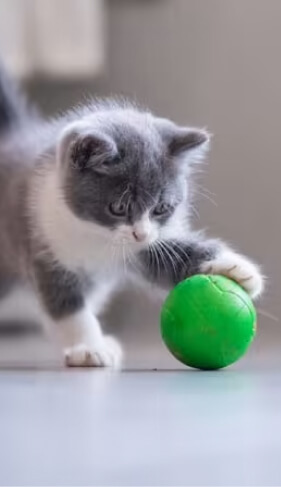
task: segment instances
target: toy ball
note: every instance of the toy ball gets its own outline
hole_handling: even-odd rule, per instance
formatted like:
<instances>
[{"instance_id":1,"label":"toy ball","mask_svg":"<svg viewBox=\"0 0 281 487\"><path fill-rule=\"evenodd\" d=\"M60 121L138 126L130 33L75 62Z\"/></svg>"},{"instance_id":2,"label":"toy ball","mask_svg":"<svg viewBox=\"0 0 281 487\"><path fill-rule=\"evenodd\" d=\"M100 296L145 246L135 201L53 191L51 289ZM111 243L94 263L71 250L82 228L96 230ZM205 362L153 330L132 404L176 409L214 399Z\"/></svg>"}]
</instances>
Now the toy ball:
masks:
<instances>
[{"instance_id":1,"label":"toy ball","mask_svg":"<svg viewBox=\"0 0 281 487\"><path fill-rule=\"evenodd\" d=\"M161 332L163 340L170 351L177 359L186 365L195 368L209 370L223 368L235 362L245 354L255 335L256 329L256 312L250 297L237 283L223 276L196 275L178 284L169 294L162 308L161 317Z\"/></svg>"}]
</instances>

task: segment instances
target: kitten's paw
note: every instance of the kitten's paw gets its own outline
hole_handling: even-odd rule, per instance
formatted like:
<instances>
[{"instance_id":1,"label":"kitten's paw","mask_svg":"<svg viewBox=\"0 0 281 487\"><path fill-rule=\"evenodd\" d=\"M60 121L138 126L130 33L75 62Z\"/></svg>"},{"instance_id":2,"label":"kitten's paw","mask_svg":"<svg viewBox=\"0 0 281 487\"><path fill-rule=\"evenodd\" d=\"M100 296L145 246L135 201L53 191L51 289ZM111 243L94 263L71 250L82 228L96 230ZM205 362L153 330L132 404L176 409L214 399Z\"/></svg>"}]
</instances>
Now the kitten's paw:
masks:
<instances>
[{"instance_id":1,"label":"kitten's paw","mask_svg":"<svg viewBox=\"0 0 281 487\"><path fill-rule=\"evenodd\" d=\"M229 250L228 251L224 251L214 259L208 262L205 262L201 267L200 271L206 274L218 274L223 275L232 279L242 286L249 294L250 296L254 298L258 296L262 293L264 285L264 279L258 267L246 258Z\"/></svg>"},{"instance_id":2,"label":"kitten's paw","mask_svg":"<svg viewBox=\"0 0 281 487\"><path fill-rule=\"evenodd\" d=\"M82 343L66 349L64 354L65 360L65 364L70 367L112 367L116 369L120 368L122 360L122 350L120 345L117 340L110 336L105 336L102 343L95 346Z\"/></svg>"}]
</instances>

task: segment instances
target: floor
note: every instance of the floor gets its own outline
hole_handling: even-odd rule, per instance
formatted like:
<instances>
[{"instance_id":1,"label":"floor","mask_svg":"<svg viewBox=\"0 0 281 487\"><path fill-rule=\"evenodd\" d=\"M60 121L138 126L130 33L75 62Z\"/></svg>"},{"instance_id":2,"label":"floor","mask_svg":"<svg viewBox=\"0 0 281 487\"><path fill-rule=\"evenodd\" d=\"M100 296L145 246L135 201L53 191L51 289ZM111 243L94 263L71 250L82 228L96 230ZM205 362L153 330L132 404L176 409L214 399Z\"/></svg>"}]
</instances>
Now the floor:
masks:
<instances>
[{"instance_id":1,"label":"floor","mask_svg":"<svg viewBox=\"0 0 281 487\"><path fill-rule=\"evenodd\" d=\"M249 486L272 486L281 484L281 364L279 323L261 321L257 338L246 357L230 368L217 372L201 372L183 368L169 353L161 342L157 325L153 331L142 330L139 334L124 331L127 359L124 370L120 373L97 370L66 370L62 368L58 351L31 327L24 331L0 328L0 485L15 486L133 485L154 486L166 485Z\"/></svg>"},{"instance_id":2,"label":"floor","mask_svg":"<svg viewBox=\"0 0 281 487\"><path fill-rule=\"evenodd\" d=\"M216 373L204 373L189 371L128 371L118 374L110 374L99 371L9 371L0 372L0 402L1 406L0 425L0 485L217 485L280 485L281 477L280 453L281 447L281 385L280 374L273 372L243 372L232 370Z\"/></svg>"},{"instance_id":3,"label":"floor","mask_svg":"<svg viewBox=\"0 0 281 487\"><path fill-rule=\"evenodd\" d=\"M280 358L273 345L263 357L256 349L234 367L218 372L201 372L178 368L179 364L171 359L165 350L158 351L161 369L153 370L153 351L145 351L151 362L145 361L133 369L127 362L127 369L120 373L97 370L65 370L52 358L47 361L47 349L41 344L42 357L29 355L31 343L40 337L30 337L22 341L17 340L12 347L11 338L2 340L2 364L0 375L0 485L61 485L225 485L280 485L281 479L280 453L281 449L281 391ZM20 348L27 361L20 364L15 360ZM164 369L164 355L170 369ZM10 363L6 360L10 350Z\"/></svg>"}]
</instances>

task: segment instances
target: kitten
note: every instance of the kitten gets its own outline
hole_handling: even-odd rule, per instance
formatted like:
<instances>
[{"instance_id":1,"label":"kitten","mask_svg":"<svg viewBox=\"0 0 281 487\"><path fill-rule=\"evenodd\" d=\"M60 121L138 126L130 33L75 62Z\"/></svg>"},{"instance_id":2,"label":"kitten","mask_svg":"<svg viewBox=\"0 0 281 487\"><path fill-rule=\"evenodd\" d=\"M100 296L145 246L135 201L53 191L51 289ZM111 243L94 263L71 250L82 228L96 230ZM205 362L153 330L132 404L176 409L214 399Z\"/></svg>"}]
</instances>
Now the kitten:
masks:
<instances>
[{"instance_id":1,"label":"kitten","mask_svg":"<svg viewBox=\"0 0 281 487\"><path fill-rule=\"evenodd\" d=\"M95 102L69 112L65 116L49 122L30 112L2 71L0 78L0 293L2 299L16 287L23 285L32 287L40 303L43 321L53 328L61 341L66 364L70 366L120 366L123 351L115 338L103 335L98 317L114 289L130 278L147 280L164 289L168 290L182 279L197 273L212 273L225 275L239 282L252 297L259 296L263 287L263 279L257 266L246 258L236 253L219 240L207 240L202 234L193 232L189 222L190 196L193 190L191 167L203 158L209 146L209 134L203 130L178 126L171 121L157 117L126 102L109 101Z\"/></svg>"}]
</instances>

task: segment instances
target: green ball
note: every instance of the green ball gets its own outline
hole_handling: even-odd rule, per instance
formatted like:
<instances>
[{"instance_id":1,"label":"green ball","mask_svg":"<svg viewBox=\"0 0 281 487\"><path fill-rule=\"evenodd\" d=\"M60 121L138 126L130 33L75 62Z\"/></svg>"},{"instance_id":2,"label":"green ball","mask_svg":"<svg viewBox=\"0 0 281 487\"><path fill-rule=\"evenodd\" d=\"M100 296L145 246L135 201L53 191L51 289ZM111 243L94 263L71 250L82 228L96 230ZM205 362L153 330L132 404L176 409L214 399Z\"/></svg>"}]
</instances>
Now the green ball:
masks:
<instances>
[{"instance_id":1,"label":"green ball","mask_svg":"<svg viewBox=\"0 0 281 487\"><path fill-rule=\"evenodd\" d=\"M243 356L254 338L256 330L256 312L250 297L237 283L223 276L196 275L178 284L169 294L162 308L161 317L161 332L163 340L170 351L178 360L191 367L208 370L223 368L233 363Z\"/></svg>"}]
</instances>

